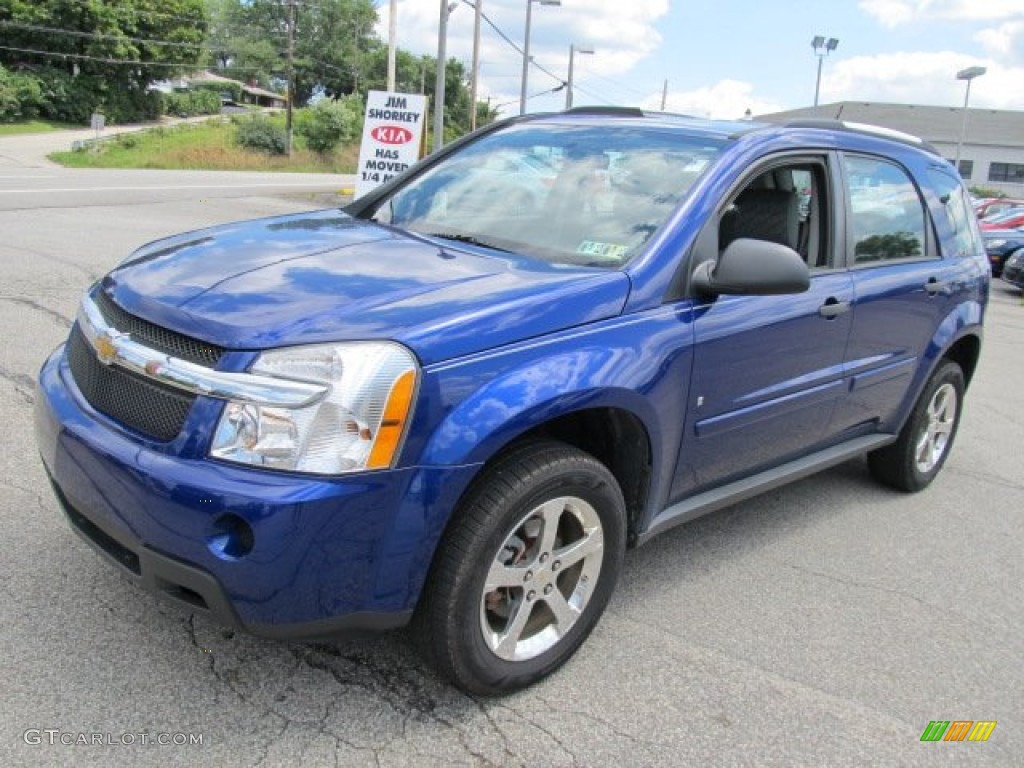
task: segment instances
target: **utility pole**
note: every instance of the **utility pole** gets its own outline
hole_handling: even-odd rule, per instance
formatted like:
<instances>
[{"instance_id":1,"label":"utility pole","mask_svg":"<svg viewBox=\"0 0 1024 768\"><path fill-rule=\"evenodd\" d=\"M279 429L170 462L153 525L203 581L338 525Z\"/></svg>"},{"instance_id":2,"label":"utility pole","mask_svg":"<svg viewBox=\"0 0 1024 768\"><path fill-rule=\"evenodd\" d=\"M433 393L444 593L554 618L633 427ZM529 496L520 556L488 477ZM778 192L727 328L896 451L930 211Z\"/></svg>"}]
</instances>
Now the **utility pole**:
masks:
<instances>
[{"instance_id":1,"label":"utility pole","mask_svg":"<svg viewBox=\"0 0 1024 768\"><path fill-rule=\"evenodd\" d=\"M664 112L666 108L667 97L668 85L668 80L666 78L664 82L661 103L661 111Z\"/></svg>"},{"instance_id":2,"label":"utility pole","mask_svg":"<svg viewBox=\"0 0 1024 768\"><path fill-rule=\"evenodd\" d=\"M295 0L288 0L288 24L287 77L288 81L287 90L286 119L286 154L291 158L293 145L293 102L295 87L294 79L295 5Z\"/></svg>"},{"instance_id":3,"label":"utility pole","mask_svg":"<svg viewBox=\"0 0 1024 768\"><path fill-rule=\"evenodd\" d=\"M444 141L443 135L446 76L446 43L449 11L448 6L448 0L440 0L439 7L439 22L438 49L436 63L436 76L434 100L433 152L437 152L443 147Z\"/></svg>"},{"instance_id":4,"label":"utility pole","mask_svg":"<svg viewBox=\"0 0 1024 768\"><path fill-rule=\"evenodd\" d=\"M397 0L390 0L389 11L388 57L387 62L387 92L395 92L396 88L396 51L397 29Z\"/></svg>"},{"instance_id":5,"label":"utility pole","mask_svg":"<svg viewBox=\"0 0 1024 768\"><path fill-rule=\"evenodd\" d=\"M470 119L470 131L477 129L477 110L479 63L480 31L480 23L482 12L482 4L483 0L476 0L475 4L473 49L472 56L471 90L470 99L471 104Z\"/></svg>"}]
</instances>

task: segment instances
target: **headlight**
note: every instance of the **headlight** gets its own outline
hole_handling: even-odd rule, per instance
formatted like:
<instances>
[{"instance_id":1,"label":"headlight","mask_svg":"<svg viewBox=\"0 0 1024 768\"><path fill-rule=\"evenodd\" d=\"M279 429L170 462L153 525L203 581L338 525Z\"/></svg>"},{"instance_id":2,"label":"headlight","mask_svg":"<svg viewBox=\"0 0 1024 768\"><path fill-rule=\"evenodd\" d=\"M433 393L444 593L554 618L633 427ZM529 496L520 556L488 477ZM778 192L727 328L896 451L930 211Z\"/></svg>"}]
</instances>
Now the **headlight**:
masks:
<instances>
[{"instance_id":1,"label":"headlight","mask_svg":"<svg viewBox=\"0 0 1024 768\"><path fill-rule=\"evenodd\" d=\"M986 243L986 250L992 250L1000 248L1006 244L1007 240L1003 239L987 240Z\"/></svg>"},{"instance_id":2,"label":"headlight","mask_svg":"<svg viewBox=\"0 0 1024 768\"><path fill-rule=\"evenodd\" d=\"M411 412L418 381L418 367L412 354L400 345L387 342L356 342L279 349L262 353L252 367L251 372L283 378L328 384L328 394L313 404L298 409L229 401L221 415L210 451L212 457L260 467L323 474L334 474L391 467L397 455Z\"/></svg>"}]
</instances>

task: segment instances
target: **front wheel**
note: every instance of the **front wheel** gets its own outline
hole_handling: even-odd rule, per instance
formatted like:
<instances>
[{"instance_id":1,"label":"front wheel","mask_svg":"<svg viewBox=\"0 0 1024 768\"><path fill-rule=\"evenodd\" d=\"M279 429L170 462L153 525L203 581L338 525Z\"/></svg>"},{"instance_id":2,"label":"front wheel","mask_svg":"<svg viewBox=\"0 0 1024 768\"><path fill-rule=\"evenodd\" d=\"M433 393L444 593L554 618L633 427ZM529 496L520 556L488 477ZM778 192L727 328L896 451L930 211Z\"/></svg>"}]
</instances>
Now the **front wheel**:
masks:
<instances>
[{"instance_id":1,"label":"front wheel","mask_svg":"<svg viewBox=\"0 0 1024 768\"><path fill-rule=\"evenodd\" d=\"M871 452L868 456L869 468L873 476L882 483L907 492L914 492L922 489L932 482L948 457L959 423L965 385L962 369L954 362L946 360L938 367L922 393L896 442L884 448Z\"/></svg>"},{"instance_id":2,"label":"front wheel","mask_svg":"<svg viewBox=\"0 0 1024 768\"><path fill-rule=\"evenodd\" d=\"M626 537L625 507L619 486L607 468L591 456L563 443L544 442L525 445L508 453L489 468L473 486L444 533L416 625L429 656L442 673L466 691L488 695L512 691L535 682L564 664L588 636L607 604L621 569Z\"/></svg>"}]
</instances>

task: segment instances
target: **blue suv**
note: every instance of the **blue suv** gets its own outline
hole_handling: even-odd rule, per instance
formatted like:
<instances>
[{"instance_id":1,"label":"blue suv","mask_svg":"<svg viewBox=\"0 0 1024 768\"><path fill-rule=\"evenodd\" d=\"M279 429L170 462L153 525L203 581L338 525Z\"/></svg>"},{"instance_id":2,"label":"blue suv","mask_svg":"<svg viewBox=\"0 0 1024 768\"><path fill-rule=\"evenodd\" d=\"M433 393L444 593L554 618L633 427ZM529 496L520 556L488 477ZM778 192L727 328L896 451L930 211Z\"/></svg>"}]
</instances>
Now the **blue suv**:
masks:
<instances>
[{"instance_id":1,"label":"blue suv","mask_svg":"<svg viewBox=\"0 0 1024 768\"><path fill-rule=\"evenodd\" d=\"M790 123L712 122L625 109L586 109L505 120L458 141L346 208L232 224L179 235L142 247L86 292L69 339L42 368L35 428L42 459L72 527L136 583L222 622L271 638L324 638L351 629L388 629L407 625L441 672L467 691L494 694L528 685L563 665L593 629L614 590L626 550L674 526L862 454L876 479L905 492L927 487L948 457L979 352L990 278L984 247L961 179L939 153L912 136L830 120Z\"/></svg>"}]
</instances>

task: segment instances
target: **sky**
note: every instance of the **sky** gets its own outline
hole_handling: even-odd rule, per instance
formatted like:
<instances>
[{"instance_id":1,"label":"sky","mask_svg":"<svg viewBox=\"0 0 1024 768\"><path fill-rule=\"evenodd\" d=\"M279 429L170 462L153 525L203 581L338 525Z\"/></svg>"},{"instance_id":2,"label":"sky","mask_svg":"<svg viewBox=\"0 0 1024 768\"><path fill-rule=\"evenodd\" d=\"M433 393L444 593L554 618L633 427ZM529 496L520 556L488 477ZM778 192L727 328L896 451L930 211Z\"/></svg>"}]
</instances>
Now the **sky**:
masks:
<instances>
[{"instance_id":1,"label":"sky","mask_svg":"<svg viewBox=\"0 0 1024 768\"><path fill-rule=\"evenodd\" d=\"M594 50L593 55L577 54L574 59L574 106L601 104L660 109L667 79L666 111L718 118L741 118L748 109L755 115L813 105L818 60L810 41L817 35L839 39L838 47L822 61L820 104L841 101L876 101L962 107L966 83L956 80L956 72L970 66L985 66L988 72L971 83L970 107L1024 110L1024 0L562 0L561 7L532 5L530 52L535 61L559 79L530 67L527 112L559 110L565 107L565 92L549 93L567 78L570 45ZM518 113L523 58L484 22L481 26L479 97L501 107L502 116ZM397 46L417 54L437 54L440 0L397 0ZM482 13L522 48L524 38L527 0L482 0ZM463 1L450 15L447 54L471 66L474 10ZM379 0L379 35L387 41L389 0Z\"/></svg>"}]
</instances>

